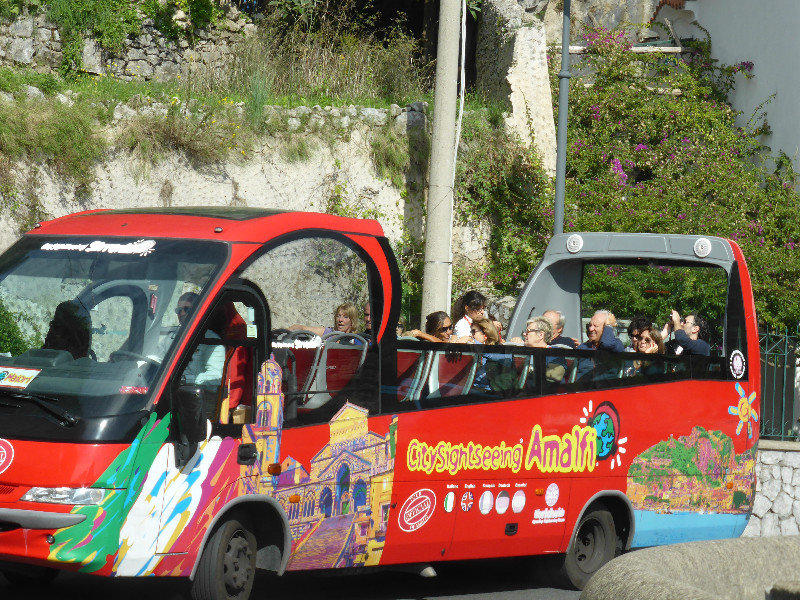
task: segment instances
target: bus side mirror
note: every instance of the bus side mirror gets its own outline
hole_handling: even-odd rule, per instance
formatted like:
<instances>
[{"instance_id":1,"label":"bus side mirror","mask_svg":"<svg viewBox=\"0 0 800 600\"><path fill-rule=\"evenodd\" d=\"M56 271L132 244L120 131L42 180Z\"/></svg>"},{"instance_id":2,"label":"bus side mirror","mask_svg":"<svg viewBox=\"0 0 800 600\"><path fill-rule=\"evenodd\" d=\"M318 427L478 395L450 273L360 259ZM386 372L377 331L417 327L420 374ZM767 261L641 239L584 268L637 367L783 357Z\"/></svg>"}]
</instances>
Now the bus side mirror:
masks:
<instances>
[{"instance_id":1,"label":"bus side mirror","mask_svg":"<svg viewBox=\"0 0 800 600\"><path fill-rule=\"evenodd\" d=\"M173 410L173 415L175 419L177 439L175 443L175 457L176 465L179 469L186 465L195 453L199 442L204 441L206 436L206 424L203 414L203 392L201 387L185 385L179 387L175 395Z\"/></svg>"}]
</instances>

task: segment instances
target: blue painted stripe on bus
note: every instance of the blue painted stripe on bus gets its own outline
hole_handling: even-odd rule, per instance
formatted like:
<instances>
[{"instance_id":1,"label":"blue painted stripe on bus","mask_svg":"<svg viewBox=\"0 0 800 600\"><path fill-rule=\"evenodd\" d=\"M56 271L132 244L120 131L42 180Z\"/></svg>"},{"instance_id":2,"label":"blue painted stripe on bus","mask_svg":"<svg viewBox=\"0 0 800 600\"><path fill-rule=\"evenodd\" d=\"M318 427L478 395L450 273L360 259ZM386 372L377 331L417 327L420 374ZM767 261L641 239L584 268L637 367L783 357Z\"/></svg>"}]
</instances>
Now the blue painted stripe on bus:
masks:
<instances>
[{"instance_id":1,"label":"blue painted stripe on bus","mask_svg":"<svg viewBox=\"0 0 800 600\"><path fill-rule=\"evenodd\" d=\"M732 538L739 537L746 527L749 518L748 514L727 514L687 512L660 513L653 511L634 510L636 525L635 535L631 547L638 547L654 546L685 542Z\"/></svg>"}]
</instances>

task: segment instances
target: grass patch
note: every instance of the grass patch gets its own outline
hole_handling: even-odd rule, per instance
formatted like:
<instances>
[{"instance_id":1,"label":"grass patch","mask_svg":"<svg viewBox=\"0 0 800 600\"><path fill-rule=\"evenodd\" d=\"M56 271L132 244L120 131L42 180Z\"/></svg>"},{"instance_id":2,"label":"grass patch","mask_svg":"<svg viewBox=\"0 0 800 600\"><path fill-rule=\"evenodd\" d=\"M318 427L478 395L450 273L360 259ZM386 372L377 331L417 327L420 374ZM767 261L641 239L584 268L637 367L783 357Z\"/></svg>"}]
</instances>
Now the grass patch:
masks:
<instances>
[{"instance_id":1,"label":"grass patch","mask_svg":"<svg viewBox=\"0 0 800 600\"><path fill-rule=\"evenodd\" d=\"M297 135L287 140L281 148L281 156L289 163L303 162L309 159L312 153L312 147L310 142L302 135Z\"/></svg>"},{"instance_id":2,"label":"grass patch","mask_svg":"<svg viewBox=\"0 0 800 600\"><path fill-rule=\"evenodd\" d=\"M394 186L401 189L405 187L405 178L409 165L409 157L408 140L395 132L390 125L373 131L370 141L371 157L376 171L381 178L390 180Z\"/></svg>"},{"instance_id":3,"label":"grass patch","mask_svg":"<svg viewBox=\"0 0 800 600\"><path fill-rule=\"evenodd\" d=\"M243 130L238 122L223 115L191 113L181 108L179 101L174 101L165 115L148 114L136 116L124 126L116 140L119 147L133 153L143 163L152 164L169 151L183 152L190 161L197 165L206 165L224 160L232 156L246 155L252 144L252 138L247 130Z\"/></svg>"}]
</instances>

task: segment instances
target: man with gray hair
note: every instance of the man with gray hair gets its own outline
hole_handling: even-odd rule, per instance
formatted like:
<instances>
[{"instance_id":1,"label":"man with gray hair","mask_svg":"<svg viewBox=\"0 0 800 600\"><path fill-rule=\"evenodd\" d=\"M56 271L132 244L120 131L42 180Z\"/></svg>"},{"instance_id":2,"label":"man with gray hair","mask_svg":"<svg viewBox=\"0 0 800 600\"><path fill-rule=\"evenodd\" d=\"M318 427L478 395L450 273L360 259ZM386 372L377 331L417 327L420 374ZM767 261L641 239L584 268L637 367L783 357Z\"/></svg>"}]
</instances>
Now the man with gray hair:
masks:
<instances>
[{"instance_id":1,"label":"man with gray hair","mask_svg":"<svg viewBox=\"0 0 800 600\"><path fill-rule=\"evenodd\" d=\"M587 327L587 341L576 348L580 350L604 350L608 352L619 353L625 351L622 343L614 334L614 327L617 323L614 314L606 310L599 310L594 313ZM613 378L613 373L617 370L612 366L606 365L592 358L583 358L578 360L577 371L577 379L587 378L591 375L593 379L606 379Z\"/></svg>"},{"instance_id":2,"label":"man with gray hair","mask_svg":"<svg viewBox=\"0 0 800 600\"><path fill-rule=\"evenodd\" d=\"M573 339L562 335L565 324L565 319L563 315L560 311L553 309L548 309L541 315L551 323L553 331L553 337L548 341L549 345L563 345L574 349L577 345L577 342Z\"/></svg>"}]
</instances>

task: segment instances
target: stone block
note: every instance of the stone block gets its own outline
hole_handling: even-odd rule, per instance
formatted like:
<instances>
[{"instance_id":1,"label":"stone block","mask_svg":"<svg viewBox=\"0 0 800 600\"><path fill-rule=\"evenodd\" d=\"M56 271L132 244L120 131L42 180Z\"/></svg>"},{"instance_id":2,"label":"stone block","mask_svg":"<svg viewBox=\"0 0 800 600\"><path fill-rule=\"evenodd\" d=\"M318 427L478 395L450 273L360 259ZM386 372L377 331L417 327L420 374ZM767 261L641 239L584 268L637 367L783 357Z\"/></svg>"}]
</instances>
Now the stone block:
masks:
<instances>
[{"instance_id":1,"label":"stone block","mask_svg":"<svg viewBox=\"0 0 800 600\"><path fill-rule=\"evenodd\" d=\"M105 73L104 63L100 46L93 39L85 39L82 55L83 67L85 71L89 73L100 74Z\"/></svg>"},{"instance_id":2,"label":"stone block","mask_svg":"<svg viewBox=\"0 0 800 600\"><path fill-rule=\"evenodd\" d=\"M794 497L796 492L796 488L789 483L783 483L782 486L782 491L786 493L791 497Z\"/></svg>"},{"instance_id":3,"label":"stone block","mask_svg":"<svg viewBox=\"0 0 800 600\"><path fill-rule=\"evenodd\" d=\"M13 103L15 100L13 95L9 93L4 91L0 91L0 100L1 100L8 103Z\"/></svg>"},{"instance_id":4,"label":"stone block","mask_svg":"<svg viewBox=\"0 0 800 600\"><path fill-rule=\"evenodd\" d=\"M800 471L800 452L788 451L783 453L781 464L792 468Z\"/></svg>"},{"instance_id":5,"label":"stone block","mask_svg":"<svg viewBox=\"0 0 800 600\"><path fill-rule=\"evenodd\" d=\"M761 519L755 515L751 515L749 519L746 527L742 534L742 537L760 537L761 533Z\"/></svg>"},{"instance_id":6,"label":"stone block","mask_svg":"<svg viewBox=\"0 0 800 600\"><path fill-rule=\"evenodd\" d=\"M761 536L764 537L781 536L780 525L780 520L778 516L772 512L768 512L762 519L761 526Z\"/></svg>"},{"instance_id":7,"label":"stone block","mask_svg":"<svg viewBox=\"0 0 800 600\"><path fill-rule=\"evenodd\" d=\"M771 479L777 480L780 481L781 477L781 468L778 464L774 464L769 467L770 471L770 475Z\"/></svg>"},{"instance_id":8,"label":"stone block","mask_svg":"<svg viewBox=\"0 0 800 600\"><path fill-rule=\"evenodd\" d=\"M403 112L402 108L398 105L394 103L390 105L389 112L390 116L394 118L398 116Z\"/></svg>"},{"instance_id":9,"label":"stone block","mask_svg":"<svg viewBox=\"0 0 800 600\"><path fill-rule=\"evenodd\" d=\"M800 534L800 529L795 519L791 517L781 519L780 523L780 527L781 535L786 536L795 536Z\"/></svg>"},{"instance_id":10,"label":"stone block","mask_svg":"<svg viewBox=\"0 0 800 600\"><path fill-rule=\"evenodd\" d=\"M28 99L44 99L45 95L40 89L34 86L30 85L23 85L22 89Z\"/></svg>"},{"instance_id":11,"label":"stone block","mask_svg":"<svg viewBox=\"0 0 800 600\"><path fill-rule=\"evenodd\" d=\"M9 27L9 33L13 36L23 38L30 38L33 36L34 24L34 20L31 18L23 18L13 21Z\"/></svg>"},{"instance_id":12,"label":"stone block","mask_svg":"<svg viewBox=\"0 0 800 600\"><path fill-rule=\"evenodd\" d=\"M427 113L428 103L424 101L417 101L412 103L407 106L408 110L412 111L417 112Z\"/></svg>"},{"instance_id":13,"label":"stone block","mask_svg":"<svg viewBox=\"0 0 800 600\"><path fill-rule=\"evenodd\" d=\"M781 482L776 479L771 479L766 481L762 485L762 494L769 500L773 502L781 490Z\"/></svg>"},{"instance_id":14,"label":"stone block","mask_svg":"<svg viewBox=\"0 0 800 600\"><path fill-rule=\"evenodd\" d=\"M297 131L301 126L301 120L295 117L290 117L287 121L287 128L289 132Z\"/></svg>"},{"instance_id":15,"label":"stone block","mask_svg":"<svg viewBox=\"0 0 800 600\"><path fill-rule=\"evenodd\" d=\"M794 471L792 467L786 466L781 466L781 478L784 483L791 483L793 476Z\"/></svg>"},{"instance_id":16,"label":"stone block","mask_svg":"<svg viewBox=\"0 0 800 600\"><path fill-rule=\"evenodd\" d=\"M362 108L360 112L361 117L365 123L375 126L382 126L388 121L388 115L385 109L366 108Z\"/></svg>"},{"instance_id":17,"label":"stone block","mask_svg":"<svg viewBox=\"0 0 800 600\"><path fill-rule=\"evenodd\" d=\"M21 64L31 64L34 52L33 41L29 38L17 38L12 40L8 50L8 56L13 62Z\"/></svg>"},{"instance_id":18,"label":"stone block","mask_svg":"<svg viewBox=\"0 0 800 600\"><path fill-rule=\"evenodd\" d=\"M792 485L797 487L800 486L800 470L795 470L793 474L792 483Z\"/></svg>"},{"instance_id":19,"label":"stone block","mask_svg":"<svg viewBox=\"0 0 800 600\"><path fill-rule=\"evenodd\" d=\"M799 525L800 523L800 500L794 500L792 504L792 513Z\"/></svg>"},{"instance_id":20,"label":"stone block","mask_svg":"<svg viewBox=\"0 0 800 600\"><path fill-rule=\"evenodd\" d=\"M771 509L772 503L766 498L763 495L757 494L753 506L752 513L759 518L763 518L766 513Z\"/></svg>"},{"instance_id":21,"label":"stone block","mask_svg":"<svg viewBox=\"0 0 800 600\"><path fill-rule=\"evenodd\" d=\"M421 112L408 111L401 114L396 118L393 125L394 129L398 134L405 135L412 131L424 131L426 122L426 115Z\"/></svg>"},{"instance_id":22,"label":"stone block","mask_svg":"<svg viewBox=\"0 0 800 600\"><path fill-rule=\"evenodd\" d=\"M38 27L36 31L36 38L41 41L46 43L52 39L52 30L48 27Z\"/></svg>"},{"instance_id":23,"label":"stone block","mask_svg":"<svg viewBox=\"0 0 800 600\"><path fill-rule=\"evenodd\" d=\"M767 450L759 452L759 463L766 465L772 465L779 464L781 461L783 452L778 451Z\"/></svg>"},{"instance_id":24,"label":"stone block","mask_svg":"<svg viewBox=\"0 0 800 600\"><path fill-rule=\"evenodd\" d=\"M784 492L782 490L773 501L771 510L777 515L782 518L788 517L792 512L792 508L793 498Z\"/></svg>"},{"instance_id":25,"label":"stone block","mask_svg":"<svg viewBox=\"0 0 800 600\"><path fill-rule=\"evenodd\" d=\"M71 98L61 93L57 93L55 97L57 101L58 101L63 104L69 106L73 106L74 102Z\"/></svg>"},{"instance_id":26,"label":"stone block","mask_svg":"<svg viewBox=\"0 0 800 600\"><path fill-rule=\"evenodd\" d=\"M342 129L346 129L350 127L351 121L349 115L345 115L334 121L337 126Z\"/></svg>"},{"instance_id":27,"label":"stone block","mask_svg":"<svg viewBox=\"0 0 800 600\"><path fill-rule=\"evenodd\" d=\"M139 78L148 78L152 76L154 71L151 65L147 61L141 60L136 61L129 61L126 69L129 74Z\"/></svg>"}]
</instances>

